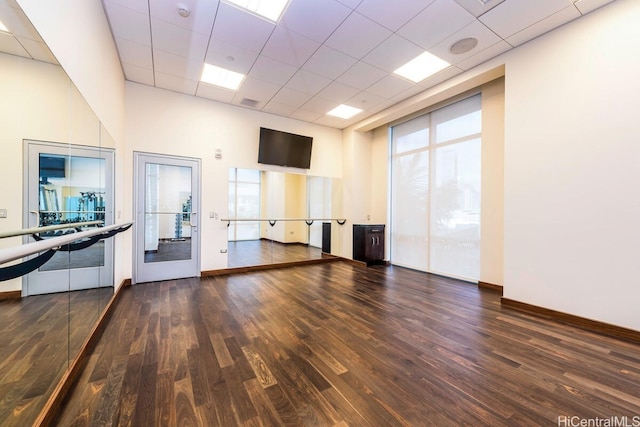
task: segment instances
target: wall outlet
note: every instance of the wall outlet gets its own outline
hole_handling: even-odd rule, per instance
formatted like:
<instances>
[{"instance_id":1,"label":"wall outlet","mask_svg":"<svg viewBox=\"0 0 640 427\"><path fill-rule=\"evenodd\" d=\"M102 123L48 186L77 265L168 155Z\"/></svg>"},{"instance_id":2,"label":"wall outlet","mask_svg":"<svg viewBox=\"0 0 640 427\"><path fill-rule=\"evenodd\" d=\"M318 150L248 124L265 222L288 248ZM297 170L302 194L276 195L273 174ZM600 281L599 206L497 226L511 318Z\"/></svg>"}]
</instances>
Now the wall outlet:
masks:
<instances>
[{"instance_id":1,"label":"wall outlet","mask_svg":"<svg viewBox=\"0 0 640 427\"><path fill-rule=\"evenodd\" d=\"M220 253L227 253L227 249L220 249Z\"/></svg>"},{"instance_id":2,"label":"wall outlet","mask_svg":"<svg viewBox=\"0 0 640 427\"><path fill-rule=\"evenodd\" d=\"M0 209L0 218L7 218L7 210L5 209Z\"/></svg>"}]
</instances>

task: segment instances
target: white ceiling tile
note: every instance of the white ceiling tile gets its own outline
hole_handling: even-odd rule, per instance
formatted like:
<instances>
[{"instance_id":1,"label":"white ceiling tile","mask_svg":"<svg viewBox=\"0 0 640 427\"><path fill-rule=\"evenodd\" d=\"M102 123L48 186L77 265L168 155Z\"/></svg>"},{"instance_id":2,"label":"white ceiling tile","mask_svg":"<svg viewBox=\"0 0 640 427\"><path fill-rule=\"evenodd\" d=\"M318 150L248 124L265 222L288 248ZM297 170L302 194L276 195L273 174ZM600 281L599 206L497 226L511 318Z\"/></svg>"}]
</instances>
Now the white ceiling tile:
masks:
<instances>
[{"instance_id":1,"label":"white ceiling tile","mask_svg":"<svg viewBox=\"0 0 640 427\"><path fill-rule=\"evenodd\" d=\"M14 55L30 58L32 57L29 54L13 35L8 33L0 32L0 51Z\"/></svg>"},{"instance_id":2,"label":"white ceiling tile","mask_svg":"<svg viewBox=\"0 0 640 427\"><path fill-rule=\"evenodd\" d=\"M151 28L153 40L153 48L157 49L187 58L203 61L206 54L209 37L205 35L187 30L181 27L153 18L151 19Z\"/></svg>"},{"instance_id":3,"label":"white ceiling tile","mask_svg":"<svg viewBox=\"0 0 640 427\"><path fill-rule=\"evenodd\" d=\"M432 87L449 79L461 73L463 71L457 66L451 66L444 70L419 82L419 86L424 88L428 88ZM507 44L502 42L500 43Z\"/></svg>"},{"instance_id":4,"label":"white ceiling tile","mask_svg":"<svg viewBox=\"0 0 640 427\"><path fill-rule=\"evenodd\" d=\"M22 46L28 53L33 59L54 64L58 64L58 62L48 47L44 42L30 39L26 38L22 38L16 37Z\"/></svg>"},{"instance_id":5,"label":"white ceiling tile","mask_svg":"<svg viewBox=\"0 0 640 427\"><path fill-rule=\"evenodd\" d=\"M576 8L580 11L581 14L586 14L594 10L614 1L615 0L578 0L575 4Z\"/></svg>"},{"instance_id":6,"label":"white ceiling tile","mask_svg":"<svg viewBox=\"0 0 640 427\"><path fill-rule=\"evenodd\" d=\"M114 37L124 38L130 40L143 44L151 45L150 18L147 14L113 3L106 2L104 4L107 10L110 24Z\"/></svg>"},{"instance_id":7,"label":"white ceiling tile","mask_svg":"<svg viewBox=\"0 0 640 427\"><path fill-rule=\"evenodd\" d=\"M425 90L424 88L418 85L414 85L406 90L395 95L390 98L391 100L395 102L399 102L403 100L411 97Z\"/></svg>"},{"instance_id":8,"label":"white ceiling tile","mask_svg":"<svg viewBox=\"0 0 640 427\"><path fill-rule=\"evenodd\" d=\"M190 60L184 57L176 55L156 49L153 50L154 66L155 71L191 80L199 81L201 76L204 65L202 61L198 61Z\"/></svg>"},{"instance_id":9,"label":"white ceiling tile","mask_svg":"<svg viewBox=\"0 0 640 427\"><path fill-rule=\"evenodd\" d=\"M313 111L309 111L301 108L301 109L296 110L290 114L290 118L291 117L295 119L304 121L309 122L313 122L323 116L324 114Z\"/></svg>"},{"instance_id":10,"label":"white ceiling tile","mask_svg":"<svg viewBox=\"0 0 640 427\"><path fill-rule=\"evenodd\" d=\"M461 61L472 56L485 49L501 41L499 37L485 26L478 21L474 21L464 28L440 42L428 51L451 64L456 64ZM478 42L475 48L466 53L456 54L450 52L450 48L455 42L467 38L476 38Z\"/></svg>"},{"instance_id":11,"label":"white ceiling tile","mask_svg":"<svg viewBox=\"0 0 640 427\"><path fill-rule=\"evenodd\" d=\"M147 85L154 86L155 82L153 70L146 68L140 67L132 64L122 63L123 71L125 76L127 80Z\"/></svg>"},{"instance_id":12,"label":"white ceiling tile","mask_svg":"<svg viewBox=\"0 0 640 427\"><path fill-rule=\"evenodd\" d=\"M134 42L126 39L116 38L115 40L121 61L124 62L142 67L152 69L153 65L152 51L151 46Z\"/></svg>"},{"instance_id":13,"label":"white ceiling tile","mask_svg":"<svg viewBox=\"0 0 640 427\"><path fill-rule=\"evenodd\" d=\"M318 42L324 42L335 30L340 24L353 10L334 0L313 1L299 0L291 1L279 23L284 27Z\"/></svg>"},{"instance_id":14,"label":"white ceiling tile","mask_svg":"<svg viewBox=\"0 0 640 427\"><path fill-rule=\"evenodd\" d=\"M363 61L378 68L388 72L392 72L409 61L413 59L425 51L418 46L399 36L394 34L383 42L362 59Z\"/></svg>"},{"instance_id":15,"label":"white ceiling tile","mask_svg":"<svg viewBox=\"0 0 640 427\"><path fill-rule=\"evenodd\" d=\"M1 4L8 6L13 8L20 9L20 7L17 2L16 0L1 0L0 3Z\"/></svg>"},{"instance_id":16,"label":"white ceiling tile","mask_svg":"<svg viewBox=\"0 0 640 427\"><path fill-rule=\"evenodd\" d=\"M328 78L330 79L334 79L341 75L355 64L357 60L336 50L322 45L301 68L303 69Z\"/></svg>"},{"instance_id":17,"label":"white ceiling tile","mask_svg":"<svg viewBox=\"0 0 640 427\"><path fill-rule=\"evenodd\" d=\"M372 93L367 91L362 91L354 96L347 100L346 104L352 106L356 108L361 108L366 111L367 111L382 103L388 102L388 99L378 95Z\"/></svg>"},{"instance_id":18,"label":"white ceiling tile","mask_svg":"<svg viewBox=\"0 0 640 427\"><path fill-rule=\"evenodd\" d=\"M468 70L480 64L505 52L513 48L512 46L506 42L501 39L499 42L467 58L455 64L457 67L463 70Z\"/></svg>"},{"instance_id":19,"label":"white ceiling tile","mask_svg":"<svg viewBox=\"0 0 640 427\"><path fill-rule=\"evenodd\" d=\"M472 15L452 0L435 0L434 2L399 29L397 33L405 38L427 50L475 20Z\"/></svg>"},{"instance_id":20,"label":"white ceiling tile","mask_svg":"<svg viewBox=\"0 0 640 427\"><path fill-rule=\"evenodd\" d=\"M279 115L287 117L292 115L298 108L293 106L277 102L272 100L266 105L262 109L263 112Z\"/></svg>"},{"instance_id":21,"label":"white ceiling tile","mask_svg":"<svg viewBox=\"0 0 640 427\"><path fill-rule=\"evenodd\" d=\"M559 11L568 5L568 0L509 0L502 3L480 17L479 20L504 39L529 26Z\"/></svg>"},{"instance_id":22,"label":"white ceiling tile","mask_svg":"<svg viewBox=\"0 0 640 427\"><path fill-rule=\"evenodd\" d=\"M300 70L286 83L286 87L301 92L314 95L323 89L331 83L331 80L304 70Z\"/></svg>"},{"instance_id":23,"label":"white ceiling tile","mask_svg":"<svg viewBox=\"0 0 640 427\"><path fill-rule=\"evenodd\" d=\"M363 90L385 77L388 73L375 67L363 62L359 62L336 79L339 82Z\"/></svg>"},{"instance_id":24,"label":"white ceiling tile","mask_svg":"<svg viewBox=\"0 0 640 427\"><path fill-rule=\"evenodd\" d=\"M244 12L237 8L220 1L220 3L213 27L211 37L252 51L261 51L274 29L276 25L252 14Z\"/></svg>"},{"instance_id":25,"label":"white ceiling tile","mask_svg":"<svg viewBox=\"0 0 640 427\"><path fill-rule=\"evenodd\" d=\"M539 36L581 16L580 12L574 6L569 6L556 13L514 34L505 40L512 46L517 46L527 42L534 38Z\"/></svg>"},{"instance_id":26,"label":"white ceiling tile","mask_svg":"<svg viewBox=\"0 0 640 427\"><path fill-rule=\"evenodd\" d=\"M200 82L199 81L196 91L196 96L209 99L226 103L231 103L235 94L235 91L230 90Z\"/></svg>"},{"instance_id":27,"label":"white ceiling tile","mask_svg":"<svg viewBox=\"0 0 640 427\"><path fill-rule=\"evenodd\" d=\"M343 103L355 95L360 92L360 89L349 86L336 81L334 81L318 93L318 96L327 99L334 101L337 104Z\"/></svg>"},{"instance_id":28,"label":"white ceiling tile","mask_svg":"<svg viewBox=\"0 0 640 427\"><path fill-rule=\"evenodd\" d=\"M320 46L320 44L308 38L282 27L277 27L267 42L261 54L288 64L299 67L303 65Z\"/></svg>"},{"instance_id":29,"label":"white ceiling tile","mask_svg":"<svg viewBox=\"0 0 640 427\"><path fill-rule=\"evenodd\" d=\"M337 117L325 115L323 115L318 118L318 119L314 121L314 123L325 126L342 128L342 124L346 121L345 120Z\"/></svg>"},{"instance_id":30,"label":"white ceiling tile","mask_svg":"<svg viewBox=\"0 0 640 427\"><path fill-rule=\"evenodd\" d=\"M302 106L301 108L308 111L312 111L321 114L325 114L329 111L341 104L335 102L332 100L325 99L318 96L315 96Z\"/></svg>"},{"instance_id":31,"label":"white ceiling tile","mask_svg":"<svg viewBox=\"0 0 640 427\"><path fill-rule=\"evenodd\" d=\"M148 0L104 0L103 4L105 8L110 9L111 5L117 5L125 7L143 13L147 15L149 14L149 5Z\"/></svg>"},{"instance_id":32,"label":"white ceiling tile","mask_svg":"<svg viewBox=\"0 0 640 427\"><path fill-rule=\"evenodd\" d=\"M387 0L363 0L356 9L356 11L376 22L395 32L396 31L431 3L434 0L404 0L400 2L401 6L399 8L399 2Z\"/></svg>"},{"instance_id":33,"label":"white ceiling tile","mask_svg":"<svg viewBox=\"0 0 640 427\"><path fill-rule=\"evenodd\" d=\"M211 32L218 4L218 0L197 1L199 0L180 0L180 2L175 2L163 0L149 0L150 14L152 18L156 18L180 27L209 36ZM187 17L183 17L178 12L178 4L185 5L188 9L190 13Z\"/></svg>"},{"instance_id":34,"label":"white ceiling tile","mask_svg":"<svg viewBox=\"0 0 640 427\"><path fill-rule=\"evenodd\" d=\"M312 95L295 90L290 88L284 87L272 98L271 102L275 102L287 105L293 107L298 108L305 104L310 98L311 100Z\"/></svg>"},{"instance_id":35,"label":"white ceiling tile","mask_svg":"<svg viewBox=\"0 0 640 427\"><path fill-rule=\"evenodd\" d=\"M392 75L388 75L388 76L379 81L368 88L366 91L384 98L391 99L397 94L407 90L413 86L413 84L407 80Z\"/></svg>"},{"instance_id":36,"label":"white ceiling tile","mask_svg":"<svg viewBox=\"0 0 640 427\"><path fill-rule=\"evenodd\" d=\"M257 59L248 75L255 78L265 81L281 85L283 85L297 72L297 68L291 65L283 63L265 56L261 54Z\"/></svg>"},{"instance_id":37,"label":"white ceiling tile","mask_svg":"<svg viewBox=\"0 0 640 427\"><path fill-rule=\"evenodd\" d=\"M355 58L361 58L391 35L391 31L356 12L351 14L336 30L326 41L326 45Z\"/></svg>"},{"instance_id":38,"label":"white ceiling tile","mask_svg":"<svg viewBox=\"0 0 640 427\"><path fill-rule=\"evenodd\" d=\"M341 3L352 9L354 9L363 1L361 0L337 0Z\"/></svg>"},{"instance_id":39,"label":"white ceiling tile","mask_svg":"<svg viewBox=\"0 0 640 427\"><path fill-rule=\"evenodd\" d=\"M258 101L264 103L268 101L280 90L280 86L278 85L263 81L258 80L250 77L246 77L241 86L237 91L236 97L241 98L246 98Z\"/></svg>"},{"instance_id":40,"label":"white ceiling tile","mask_svg":"<svg viewBox=\"0 0 640 427\"><path fill-rule=\"evenodd\" d=\"M179 77L162 73L156 72L155 75L155 83L156 87L170 90L191 95L195 95L198 84L198 81L184 79Z\"/></svg>"},{"instance_id":41,"label":"white ceiling tile","mask_svg":"<svg viewBox=\"0 0 640 427\"><path fill-rule=\"evenodd\" d=\"M249 50L215 39L211 39L208 46L205 58L206 63L214 65L244 74L247 74L255 62L258 56L258 52Z\"/></svg>"},{"instance_id":42,"label":"white ceiling tile","mask_svg":"<svg viewBox=\"0 0 640 427\"><path fill-rule=\"evenodd\" d=\"M13 35L19 38L26 38L41 41L42 39L33 27L30 21L21 9L17 9L4 4L0 4L0 20L8 29Z\"/></svg>"},{"instance_id":43,"label":"white ceiling tile","mask_svg":"<svg viewBox=\"0 0 640 427\"><path fill-rule=\"evenodd\" d=\"M480 1L476 0L455 0L458 4L464 8L475 17L478 17L485 13L505 0L484 0Z\"/></svg>"}]
</instances>

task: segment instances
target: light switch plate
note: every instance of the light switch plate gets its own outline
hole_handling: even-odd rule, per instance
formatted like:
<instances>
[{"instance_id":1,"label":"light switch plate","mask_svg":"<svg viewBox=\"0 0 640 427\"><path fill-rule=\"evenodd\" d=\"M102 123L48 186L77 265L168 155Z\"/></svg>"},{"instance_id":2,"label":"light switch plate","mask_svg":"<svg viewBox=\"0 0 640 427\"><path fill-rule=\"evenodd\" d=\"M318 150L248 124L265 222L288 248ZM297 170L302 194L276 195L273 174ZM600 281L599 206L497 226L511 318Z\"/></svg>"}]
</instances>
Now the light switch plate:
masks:
<instances>
[{"instance_id":1,"label":"light switch plate","mask_svg":"<svg viewBox=\"0 0 640 427\"><path fill-rule=\"evenodd\" d=\"M5 209L0 209L0 218L7 218L7 210Z\"/></svg>"}]
</instances>

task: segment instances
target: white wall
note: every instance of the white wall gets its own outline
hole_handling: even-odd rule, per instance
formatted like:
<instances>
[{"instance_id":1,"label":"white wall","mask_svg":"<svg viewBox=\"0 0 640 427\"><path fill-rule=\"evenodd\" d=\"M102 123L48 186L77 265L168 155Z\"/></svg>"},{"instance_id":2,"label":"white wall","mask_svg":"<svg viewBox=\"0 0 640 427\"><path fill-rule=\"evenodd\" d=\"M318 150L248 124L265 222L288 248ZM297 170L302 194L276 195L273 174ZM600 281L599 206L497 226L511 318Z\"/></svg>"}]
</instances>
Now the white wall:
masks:
<instances>
[{"instance_id":1,"label":"white wall","mask_svg":"<svg viewBox=\"0 0 640 427\"><path fill-rule=\"evenodd\" d=\"M117 141L122 138L123 122L124 79L113 39L100 0L66 1L16 0L20 6L59 62L82 94L105 127Z\"/></svg>"},{"instance_id":2,"label":"white wall","mask_svg":"<svg viewBox=\"0 0 640 427\"><path fill-rule=\"evenodd\" d=\"M26 139L97 146L101 144L101 129L99 121L60 66L0 53L0 92L4 98L0 105L0 114L2 125L0 135L1 164L0 173L0 209L7 209L7 218L0 219L0 230L6 231L23 229L23 140ZM21 290L20 278L0 283L0 292ZM0 239L0 247L10 247L21 244L21 238ZM109 148L113 148L113 140L104 140L110 144Z\"/></svg>"},{"instance_id":3,"label":"white wall","mask_svg":"<svg viewBox=\"0 0 640 427\"><path fill-rule=\"evenodd\" d=\"M342 173L341 131L330 128L223 104L213 101L132 83L126 83L126 115L125 130L127 147L124 153L125 184L123 189L125 204L123 211L128 218L132 216L132 177L133 151L185 156L202 158L202 197L201 201L202 271L227 268L227 257L219 251L227 247L227 224L209 217L209 212L217 212L220 218L227 217L228 201L228 169L232 167L269 170L289 173L296 172L317 176L340 177ZM257 164L259 130L261 126L314 137L311 167L309 171ZM131 253L125 259L127 271L131 271ZM223 159L214 159L215 151L220 147Z\"/></svg>"},{"instance_id":4,"label":"white wall","mask_svg":"<svg viewBox=\"0 0 640 427\"><path fill-rule=\"evenodd\" d=\"M504 296L511 299L633 329L640 330L639 302L640 250L640 192L636 186L640 181L640 123L638 119L640 86L640 3L636 0L619 0L575 22L512 52L506 59L505 186L505 273Z\"/></svg>"}]
</instances>

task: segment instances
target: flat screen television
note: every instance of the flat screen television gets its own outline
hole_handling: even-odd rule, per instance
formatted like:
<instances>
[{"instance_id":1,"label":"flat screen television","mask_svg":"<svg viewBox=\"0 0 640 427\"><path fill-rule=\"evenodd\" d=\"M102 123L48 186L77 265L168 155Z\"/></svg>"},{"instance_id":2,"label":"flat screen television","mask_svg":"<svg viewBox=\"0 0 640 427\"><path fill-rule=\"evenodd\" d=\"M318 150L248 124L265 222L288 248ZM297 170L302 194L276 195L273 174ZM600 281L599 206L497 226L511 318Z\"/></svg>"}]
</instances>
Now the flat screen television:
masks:
<instances>
[{"instance_id":1,"label":"flat screen television","mask_svg":"<svg viewBox=\"0 0 640 427\"><path fill-rule=\"evenodd\" d=\"M310 168L313 137L299 135L281 131L260 127L258 163L306 169Z\"/></svg>"}]
</instances>

